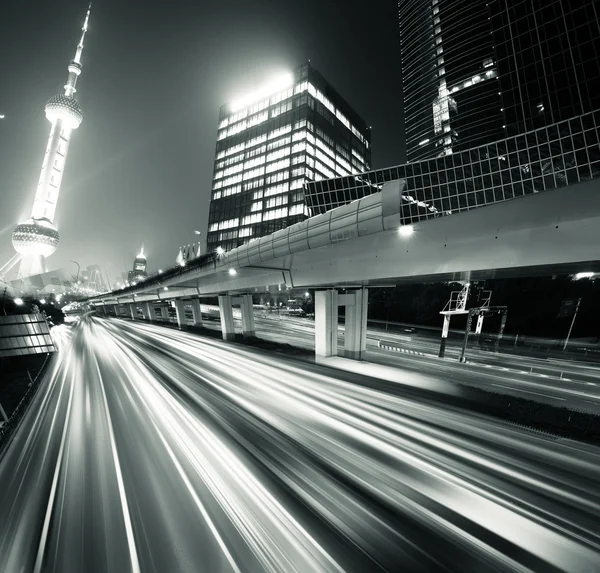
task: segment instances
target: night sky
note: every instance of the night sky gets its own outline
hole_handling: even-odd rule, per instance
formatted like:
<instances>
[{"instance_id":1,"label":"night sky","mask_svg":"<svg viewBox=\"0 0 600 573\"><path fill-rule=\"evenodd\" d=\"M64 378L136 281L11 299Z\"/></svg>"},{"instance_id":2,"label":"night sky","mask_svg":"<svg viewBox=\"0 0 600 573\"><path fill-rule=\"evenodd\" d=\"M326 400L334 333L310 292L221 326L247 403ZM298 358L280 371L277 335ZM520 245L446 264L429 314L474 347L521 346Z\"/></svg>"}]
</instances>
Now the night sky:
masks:
<instances>
[{"instance_id":1,"label":"night sky","mask_svg":"<svg viewBox=\"0 0 600 573\"><path fill-rule=\"evenodd\" d=\"M281 72L292 69L309 59L372 127L374 168L397 164L404 160L397 9L397 0L239 0L158 2L153 0L95 0L92 10L77 95L85 116L82 125L73 135L55 221L61 234L61 246L48 262L50 268L63 267L76 272L73 258L84 266L95 263L105 266L111 279L130 267L141 242L145 243L150 271L174 264L179 245L194 242L194 229L206 231L219 106L254 89ZM84 0L55 0L51 2L6 0L0 22L0 114L7 115L0 123L0 265L13 255L10 236L15 223L29 217L49 129L43 110L46 100L66 84L68 63L73 56L88 3Z\"/></svg>"}]
</instances>

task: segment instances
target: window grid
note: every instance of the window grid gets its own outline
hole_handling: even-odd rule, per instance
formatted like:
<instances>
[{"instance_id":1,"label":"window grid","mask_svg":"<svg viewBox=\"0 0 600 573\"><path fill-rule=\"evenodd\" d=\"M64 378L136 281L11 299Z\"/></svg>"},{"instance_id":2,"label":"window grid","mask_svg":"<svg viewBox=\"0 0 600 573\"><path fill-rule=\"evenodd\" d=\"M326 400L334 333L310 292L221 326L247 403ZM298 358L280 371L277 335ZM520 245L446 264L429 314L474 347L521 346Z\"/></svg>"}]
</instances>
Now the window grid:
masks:
<instances>
[{"instance_id":1,"label":"window grid","mask_svg":"<svg viewBox=\"0 0 600 573\"><path fill-rule=\"evenodd\" d=\"M360 175L311 182L306 185L306 197L311 216L317 215L379 191L385 182L402 179L407 182L402 196L401 217L404 224L446 215L503 201L600 177L600 110L546 127L487 145L442 157L368 172Z\"/></svg>"}]
</instances>

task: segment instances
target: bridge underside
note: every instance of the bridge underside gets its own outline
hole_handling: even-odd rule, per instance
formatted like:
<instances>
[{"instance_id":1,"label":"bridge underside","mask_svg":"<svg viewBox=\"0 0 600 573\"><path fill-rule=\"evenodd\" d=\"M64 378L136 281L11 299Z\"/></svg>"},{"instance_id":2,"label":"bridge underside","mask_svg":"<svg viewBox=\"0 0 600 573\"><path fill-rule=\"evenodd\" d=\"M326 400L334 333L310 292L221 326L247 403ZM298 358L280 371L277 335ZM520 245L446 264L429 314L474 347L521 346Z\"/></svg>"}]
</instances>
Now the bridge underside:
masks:
<instances>
[{"instance_id":1,"label":"bridge underside","mask_svg":"<svg viewBox=\"0 0 600 573\"><path fill-rule=\"evenodd\" d=\"M549 191L417 223L410 234L401 231L399 212L385 213L383 204L399 204L385 196L386 191L334 210L229 252L215 264L204 268L192 269L184 274L96 297L89 302L95 306L168 300L189 299L219 295L224 331L231 328L228 309L237 296L276 290L315 288L332 292L342 288L349 289L358 308L362 308L364 287L412 282L443 281L468 281L507 277L562 274L600 270L600 181L593 180L573 186ZM319 300L316 321L330 332L338 305L332 297ZM357 340L354 357L361 357L363 315L357 310ZM321 345L326 353L332 351L332 341ZM329 340L329 334L317 333L317 340ZM354 303L349 299L342 303L353 307ZM331 317L323 320L323 311Z\"/></svg>"}]
</instances>

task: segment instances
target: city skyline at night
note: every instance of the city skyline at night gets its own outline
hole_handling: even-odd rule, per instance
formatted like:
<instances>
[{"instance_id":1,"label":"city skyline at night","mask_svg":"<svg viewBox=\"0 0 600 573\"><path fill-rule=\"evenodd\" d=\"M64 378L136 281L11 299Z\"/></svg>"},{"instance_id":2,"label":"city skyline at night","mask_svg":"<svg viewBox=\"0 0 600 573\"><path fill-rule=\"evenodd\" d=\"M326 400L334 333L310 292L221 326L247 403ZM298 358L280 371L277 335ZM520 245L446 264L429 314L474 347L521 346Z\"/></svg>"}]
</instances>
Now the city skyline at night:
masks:
<instances>
[{"instance_id":1,"label":"city skyline at night","mask_svg":"<svg viewBox=\"0 0 600 573\"><path fill-rule=\"evenodd\" d=\"M0 20L0 76L6 79L0 92L0 264L23 256L23 266L13 279L0 268L0 572L77 573L305 573L592 572L600 562L600 25L596 0L436 0L324 1L222 0L218 2L96 1L91 19L89 0L57 0L52 4L10 3ZM56 82L77 45L65 87ZM86 70L84 89L74 97L83 62ZM47 138L46 156L39 174L40 143Z\"/></svg>"},{"instance_id":2,"label":"city skyline at night","mask_svg":"<svg viewBox=\"0 0 600 573\"><path fill-rule=\"evenodd\" d=\"M362 18L351 2L342 21L336 6L322 5L317 22L294 0L273 13L269 2L248 3L236 2L202 9L191 1L169 9L167 27L161 5L136 1L119 6L110 1L95 5L86 46L85 64L94 72L87 75L80 99L86 113L85 128L77 133L77 144L70 149L69 164L61 188L61 201L56 221L61 233L61 247L50 259L52 266L68 268L71 259L100 263L111 277L127 271L142 239L152 265L163 269L172 264L174 247L190 243L197 228L206 238L219 106L259 87L268 78L309 59L348 100L351 106L362 111L368 125L373 126L374 167L391 163L403 152L399 132L399 78L387 75L390 57L394 61L398 38L395 2L384 3ZM9 15L0 24L7 50L0 54L0 72L12 79L0 101L0 168L4 176L0 188L4 203L0 215L0 256L4 261L11 257L10 233L16 220L27 220L26 198L13 191L35 187L34 169L39 157L39 140L48 136L36 111L44 104L43 94L56 90L61 61L69 57L82 6L75 0L62 0L51 9L43 5L34 14L18 5L9 6ZM379 77L377 101L373 101L373 82L356 79L356 68L371 69ZM361 45L345 42L346 28L365 26ZM230 22L224 31L217 34L218 22ZM171 89L177 77L178 89ZM385 62L379 55L390 54Z\"/></svg>"}]
</instances>

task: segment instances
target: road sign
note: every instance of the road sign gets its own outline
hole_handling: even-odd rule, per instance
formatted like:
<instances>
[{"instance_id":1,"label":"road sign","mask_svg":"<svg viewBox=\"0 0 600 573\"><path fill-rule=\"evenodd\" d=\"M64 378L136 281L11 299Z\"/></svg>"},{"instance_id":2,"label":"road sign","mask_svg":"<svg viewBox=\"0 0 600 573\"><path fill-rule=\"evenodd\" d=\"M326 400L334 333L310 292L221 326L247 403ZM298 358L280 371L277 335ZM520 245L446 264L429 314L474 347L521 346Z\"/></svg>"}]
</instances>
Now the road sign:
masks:
<instances>
[{"instance_id":1,"label":"road sign","mask_svg":"<svg viewBox=\"0 0 600 573\"><path fill-rule=\"evenodd\" d=\"M564 299L561 304L561 306L558 314L558 318L568 318L574 316L579 303L579 299Z\"/></svg>"}]
</instances>

